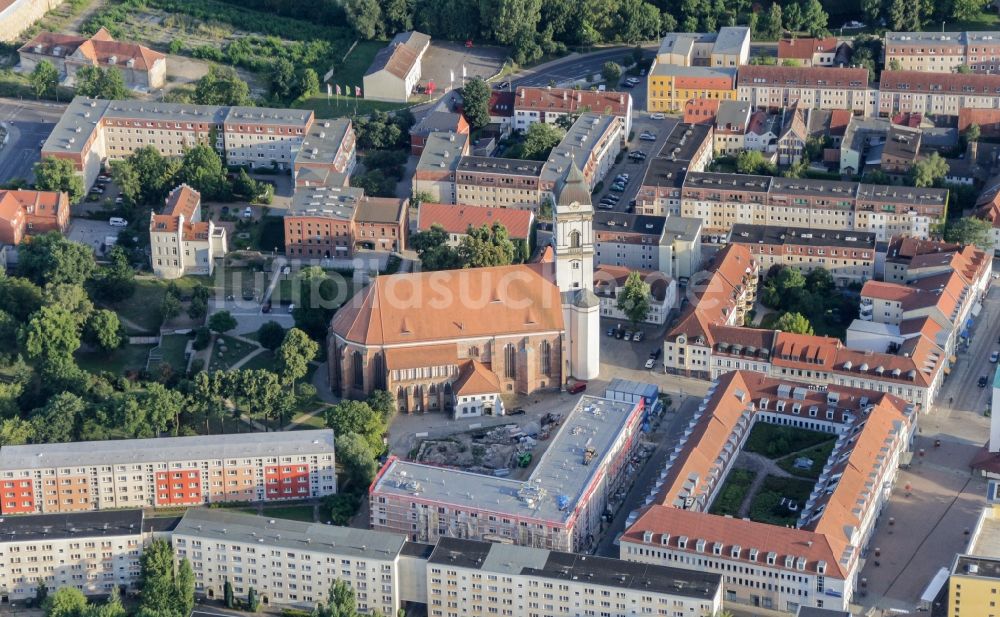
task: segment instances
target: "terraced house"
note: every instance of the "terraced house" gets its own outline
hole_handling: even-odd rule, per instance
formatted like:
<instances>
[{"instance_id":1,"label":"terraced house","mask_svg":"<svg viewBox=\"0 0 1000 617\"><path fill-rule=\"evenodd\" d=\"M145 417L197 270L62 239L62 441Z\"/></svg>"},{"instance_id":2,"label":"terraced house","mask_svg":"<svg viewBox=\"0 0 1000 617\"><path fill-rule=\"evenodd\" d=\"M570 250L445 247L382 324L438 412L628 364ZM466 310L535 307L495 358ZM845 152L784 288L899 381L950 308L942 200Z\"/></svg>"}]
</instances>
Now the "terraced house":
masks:
<instances>
[{"instance_id":1,"label":"terraced house","mask_svg":"<svg viewBox=\"0 0 1000 617\"><path fill-rule=\"evenodd\" d=\"M883 71L880 79L877 111L880 116L894 116L901 113L918 113L930 116L951 116L958 117L962 109L979 109L984 110L1000 108L1000 75L990 74L964 74L921 71Z\"/></svg>"},{"instance_id":2,"label":"terraced house","mask_svg":"<svg viewBox=\"0 0 1000 617\"><path fill-rule=\"evenodd\" d=\"M865 116L872 115L876 109L876 93L869 89L868 70L861 68L799 67L756 65L740 66L737 87L739 100L749 102L754 108L781 109L788 108L798 101L799 107L828 110L848 109L856 114Z\"/></svg>"}]
</instances>

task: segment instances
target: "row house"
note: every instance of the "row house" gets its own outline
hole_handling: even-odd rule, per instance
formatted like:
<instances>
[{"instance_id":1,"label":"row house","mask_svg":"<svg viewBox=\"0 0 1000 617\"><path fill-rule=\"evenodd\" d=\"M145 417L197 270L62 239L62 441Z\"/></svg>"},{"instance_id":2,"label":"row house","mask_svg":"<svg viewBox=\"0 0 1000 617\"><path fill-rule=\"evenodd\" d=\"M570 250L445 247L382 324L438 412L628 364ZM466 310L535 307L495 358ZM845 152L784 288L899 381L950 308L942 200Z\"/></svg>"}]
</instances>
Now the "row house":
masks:
<instances>
[{"instance_id":1,"label":"row house","mask_svg":"<svg viewBox=\"0 0 1000 617\"><path fill-rule=\"evenodd\" d=\"M953 73L960 67L966 67L975 73L994 73L1000 70L1000 32L995 31L963 32L945 32L886 32L884 42L885 64L887 68L894 66L899 70L944 73Z\"/></svg>"},{"instance_id":2,"label":"row house","mask_svg":"<svg viewBox=\"0 0 1000 617\"><path fill-rule=\"evenodd\" d=\"M479 207L524 209L535 212L543 199L541 188L544 162L479 156L463 156L457 163L455 170L455 199L452 203Z\"/></svg>"},{"instance_id":3,"label":"row house","mask_svg":"<svg viewBox=\"0 0 1000 617\"><path fill-rule=\"evenodd\" d=\"M772 266L784 266L794 268L806 275L814 269L828 270L837 286L845 286L853 283L860 284L875 277L876 249L876 235L870 232L816 231L806 228L778 226L735 224L730 231L728 242L746 246L761 264L761 272L767 272Z\"/></svg>"},{"instance_id":4,"label":"row house","mask_svg":"<svg viewBox=\"0 0 1000 617\"><path fill-rule=\"evenodd\" d=\"M337 492L332 430L298 433L257 433L148 439L5 446L0 452L0 514L61 513L126 508L187 506L232 501L270 501L321 497Z\"/></svg>"},{"instance_id":5,"label":"row house","mask_svg":"<svg viewBox=\"0 0 1000 617\"><path fill-rule=\"evenodd\" d=\"M694 66L682 66L654 61L647 78L647 109L652 112L676 112L682 109L689 99L702 98L714 100L737 100L736 84L737 68L725 68Z\"/></svg>"},{"instance_id":6,"label":"row house","mask_svg":"<svg viewBox=\"0 0 1000 617\"><path fill-rule=\"evenodd\" d=\"M804 109L810 108L826 110L847 109L858 115L872 115L876 108L876 93L869 88L868 69L860 68L796 67L761 65L748 65L740 67L737 86L739 100L749 102L753 108L778 109L790 108L796 102Z\"/></svg>"},{"instance_id":7,"label":"row house","mask_svg":"<svg viewBox=\"0 0 1000 617\"><path fill-rule=\"evenodd\" d=\"M896 71L886 70L881 74L878 98L878 115L893 117L901 113L917 113L927 116L941 116L958 117L962 109L978 109L987 110L1000 108L1000 75L990 74L966 74L917 71Z\"/></svg>"},{"instance_id":8,"label":"row house","mask_svg":"<svg viewBox=\"0 0 1000 617\"><path fill-rule=\"evenodd\" d=\"M727 235L735 224L764 225L798 227L819 230L839 230L875 233L878 240L900 235L924 238L928 236L931 226L944 218L948 194L947 189L906 187L862 184L854 182L786 178L706 172L688 172L685 177L681 191L681 212L683 216L703 218L707 232Z\"/></svg>"},{"instance_id":9,"label":"row house","mask_svg":"<svg viewBox=\"0 0 1000 617\"><path fill-rule=\"evenodd\" d=\"M286 254L303 259L351 258L361 249L385 252L398 252L405 249L405 239L408 228L408 199L369 197L359 188L318 186L297 188L289 208L285 211L283 219Z\"/></svg>"}]
</instances>

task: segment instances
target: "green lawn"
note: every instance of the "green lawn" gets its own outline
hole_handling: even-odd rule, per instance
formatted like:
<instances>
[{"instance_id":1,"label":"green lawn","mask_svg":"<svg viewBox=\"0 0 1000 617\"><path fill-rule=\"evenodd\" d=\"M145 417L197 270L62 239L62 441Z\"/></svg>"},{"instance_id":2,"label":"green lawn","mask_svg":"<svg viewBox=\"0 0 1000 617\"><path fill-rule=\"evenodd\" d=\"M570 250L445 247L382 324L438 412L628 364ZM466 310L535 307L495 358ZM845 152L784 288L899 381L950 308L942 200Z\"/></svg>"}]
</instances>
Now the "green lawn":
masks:
<instances>
[{"instance_id":1,"label":"green lawn","mask_svg":"<svg viewBox=\"0 0 1000 617\"><path fill-rule=\"evenodd\" d=\"M357 115L368 115L375 111L395 111L407 107L409 103L400 103L359 99L354 97L338 96L334 95L328 99L325 95L312 97L296 102L295 107L313 110L318 118L333 118Z\"/></svg>"},{"instance_id":2,"label":"green lawn","mask_svg":"<svg viewBox=\"0 0 1000 617\"><path fill-rule=\"evenodd\" d=\"M950 21L946 24L948 31L981 30L994 30L998 29L998 23L1000 23L1000 15L992 11L987 10L982 12L975 19L962 21Z\"/></svg>"},{"instance_id":3,"label":"green lawn","mask_svg":"<svg viewBox=\"0 0 1000 617\"><path fill-rule=\"evenodd\" d=\"M159 329L162 322L160 310L169 282L176 284L184 298L191 295L193 288L200 283L212 286L212 281L206 277L188 276L168 281L150 277L137 277L135 293L129 298L109 307L121 316L139 328L132 327L126 323L126 330L131 334L156 333Z\"/></svg>"},{"instance_id":4,"label":"green lawn","mask_svg":"<svg viewBox=\"0 0 1000 617\"><path fill-rule=\"evenodd\" d=\"M833 442L837 438L833 434L794 427L771 424L757 421L748 437L744 447L745 451L757 453L775 459L827 442Z\"/></svg>"},{"instance_id":5,"label":"green lawn","mask_svg":"<svg viewBox=\"0 0 1000 617\"><path fill-rule=\"evenodd\" d=\"M300 423L295 425L293 430L310 430L323 429L327 428L324 416L322 412L307 418ZM306 416L308 412L297 414L293 420L295 422ZM319 406L314 404L310 410L317 408Z\"/></svg>"},{"instance_id":6,"label":"green lawn","mask_svg":"<svg viewBox=\"0 0 1000 617\"><path fill-rule=\"evenodd\" d=\"M185 348L188 341L189 337L185 335L173 334L162 337L159 350L162 357L161 362L167 363L176 371L183 371L187 364L185 358ZM151 365L150 370L156 368Z\"/></svg>"},{"instance_id":7,"label":"green lawn","mask_svg":"<svg viewBox=\"0 0 1000 617\"><path fill-rule=\"evenodd\" d=\"M257 347L233 337L224 335L220 335L216 340L211 360L208 369L209 371L220 370L228 370ZM225 351L221 350L224 345Z\"/></svg>"},{"instance_id":8,"label":"green lawn","mask_svg":"<svg viewBox=\"0 0 1000 617\"><path fill-rule=\"evenodd\" d=\"M814 480L818 479L824 466L829 458L836 443L836 439L831 439L805 451L789 455L777 461L778 466L782 469L793 475ZM812 459L813 463L809 469L802 469L795 467L795 460L803 457Z\"/></svg>"},{"instance_id":9,"label":"green lawn","mask_svg":"<svg viewBox=\"0 0 1000 617\"><path fill-rule=\"evenodd\" d=\"M108 354L102 351L86 352L79 352L75 355L78 364L82 369L95 374L100 372L107 371L119 376L123 375L127 371L145 370L149 352L154 345L126 345Z\"/></svg>"},{"instance_id":10,"label":"green lawn","mask_svg":"<svg viewBox=\"0 0 1000 617\"><path fill-rule=\"evenodd\" d=\"M387 45L388 41L359 41L343 63L335 68L331 83L341 85L362 86L364 75L379 50Z\"/></svg>"},{"instance_id":11,"label":"green lawn","mask_svg":"<svg viewBox=\"0 0 1000 617\"><path fill-rule=\"evenodd\" d=\"M276 361L274 353L269 350L265 350L246 362L241 368L246 369L264 369L273 372L277 372Z\"/></svg>"},{"instance_id":12,"label":"green lawn","mask_svg":"<svg viewBox=\"0 0 1000 617\"><path fill-rule=\"evenodd\" d=\"M733 469L726 478L724 483L717 496L711 505L709 512L712 514L736 516L749 488L757 475L753 471L744 469Z\"/></svg>"},{"instance_id":13,"label":"green lawn","mask_svg":"<svg viewBox=\"0 0 1000 617\"><path fill-rule=\"evenodd\" d=\"M812 491L814 485L813 481L782 478L768 476L760 490L751 502L750 517L753 521L783 526L794 525L797 521L803 507ZM797 506L796 510L791 510L785 505L780 504L783 498L791 499Z\"/></svg>"}]
</instances>

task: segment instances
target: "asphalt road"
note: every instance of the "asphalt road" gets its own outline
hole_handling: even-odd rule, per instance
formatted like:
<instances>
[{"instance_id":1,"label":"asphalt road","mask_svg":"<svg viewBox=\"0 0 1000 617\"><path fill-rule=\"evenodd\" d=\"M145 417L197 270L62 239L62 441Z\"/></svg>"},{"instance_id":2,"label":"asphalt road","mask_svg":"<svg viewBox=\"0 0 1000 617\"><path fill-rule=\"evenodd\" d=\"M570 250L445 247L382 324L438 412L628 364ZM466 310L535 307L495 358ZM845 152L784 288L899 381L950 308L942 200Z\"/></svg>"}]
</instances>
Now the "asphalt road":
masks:
<instances>
[{"instance_id":1,"label":"asphalt road","mask_svg":"<svg viewBox=\"0 0 1000 617\"><path fill-rule=\"evenodd\" d=\"M8 131L8 140L0 150L0 182L6 182L16 178L22 178L29 181L33 180L33 165L40 159L40 145L47 137L67 105L61 104L0 98L0 120Z\"/></svg>"},{"instance_id":2,"label":"asphalt road","mask_svg":"<svg viewBox=\"0 0 1000 617\"><path fill-rule=\"evenodd\" d=\"M545 64L533 69L527 69L515 75L509 80L514 88L521 86L546 86L553 82L557 83L582 79L589 75L600 73L602 65L609 60L621 60L630 53L632 48L628 47L616 47ZM654 45L644 47L647 51L655 49Z\"/></svg>"}]
</instances>

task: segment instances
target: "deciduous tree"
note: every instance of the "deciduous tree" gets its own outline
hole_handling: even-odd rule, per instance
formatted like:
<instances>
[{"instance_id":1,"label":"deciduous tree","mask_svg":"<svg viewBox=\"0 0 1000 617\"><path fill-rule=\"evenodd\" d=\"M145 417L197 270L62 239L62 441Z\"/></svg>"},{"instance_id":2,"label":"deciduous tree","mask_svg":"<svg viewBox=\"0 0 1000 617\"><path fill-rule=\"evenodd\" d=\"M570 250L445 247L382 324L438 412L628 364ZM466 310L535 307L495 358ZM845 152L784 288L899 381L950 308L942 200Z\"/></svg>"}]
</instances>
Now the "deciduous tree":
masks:
<instances>
[{"instance_id":1,"label":"deciduous tree","mask_svg":"<svg viewBox=\"0 0 1000 617\"><path fill-rule=\"evenodd\" d=\"M928 187L933 186L947 175L950 166L940 154L932 151L931 155L919 160L911 166L910 175L910 179L915 187Z\"/></svg>"},{"instance_id":2,"label":"deciduous tree","mask_svg":"<svg viewBox=\"0 0 1000 617\"><path fill-rule=\"evenodd\" d=\"M621 66L613 61L607 61L602 65L601 74L602 78L607 82L608 89L612 89L616 88L622 73Z\"/></svg>"},{"instance_id":3,"label":"deciduous tree","mask_svg":"<svg viewBox=\"0 0 1000 617\"><path fill-rule=\"evenodd\" d=\"M634 327L639 323L645 321L651 306L650 299L650 287L643 279L639 272L633 271L628 276L622 290L618 293L617 302L618 309L622 311Z\"/></svg>"},{"instance_id":4,"label":"deciduous tree","mask_svg":"<svg viewBox=\"0 0 1000 617\"><path fill-rule=\"evenodd\" d=\"M565 135L565 131L554 125L548 123L536 122L531 125L526 132L521 155L522 158L533 160L546 160L553 147L557 146Z\"/></svg>"},{"instance_id":5,"label":"deciduous tree","mask_svg":"<svg viewBox=\"0 0 1000 617\"><path fill-rule=\"evenodd\" d=\"M381 415L376 412L365 402L350 400L343 400L335 406L328 409L325 418L327 426L334 429L335 435L344 435L353 433L362 436L374 452L380 453L384 450L383 437L387 426Z\"/></svg>"},{"instance_id":6,"label":"deciduous tree","mask_svg":"<svg viewBox=\"0 0 1000 617\"><path fill-rule=\"evenodd\" d=\"M68 193L69 200L74 203L79 201L84 195L83 178L76 173L70 160L48 156L34 165L35 185L38 190L64 192Z\"/></svg>"},{"instance_id":7,"label":"deciduous tree","mask_svg":"<svg viewBox=\"0 0 1000 617\"><path fill-rule=\"evenodd\" d=\"M303 331L297 328L292 328L287 332L283 341L276 354L278 371L283 383L290 385L305 376L308 370L309 364L315 357L319 349L318 344L314 341Z\"/></svg>"},{"instance_id":8,"label":"deciduous tree","mask_svg":"<svg viewBox=\"0 0 1000 617\"><path fill-rule=\"evenodd\" d=\"M480 78L476 77L468 81L461 90L463 105L463 112L469 123L471 128L476 129L482 128L489 124L490 120L489 105L491 94L489 85Z\"/></svg>"},{"instance_id":9,"label":"deciduous tree","mask_svg":"<svg viewBox=\"0 0 1000 617\"><path fill-rule=\"evenodd\" d=\"M973 217L963 217L952 221L945 227L944 236L945 241L966 245L975 245L983 249L989 249L993 247L992 227L989 222Z\"/></svg>"},{"instance_id":10,"label":"deciduous tree","mask_svg":"<svg viewBox=\"0 0 1000 617\"><path fill-rule=\"evenodd\" d=\"M779 317L775 324L775 328L784 332L800 334L807 334L812 335L814 331L808 319L800 313L794 312L786 312Z\"/></svg>"},{"instance_id":11,"label":"deciduous tree","mask_svg":"<svg viewBox=\"0 0 1000 617\"><path fill-rule=\"evenodd\" d=\"M33 88L36 98L48 98L55 94L57 90L59 79L59 72L51 62L47 60L40 60L32 71L29 78Z\"/></svg>"},{"instance_id":12,"label":"deciduous tree","mask_svg":"<svg viewBox=\"0 0 1000 617\"><path fill-rule=\"evenodd\" d=\"M365 488L371 483L378 469L375 453L366 439L361 435L354 432L336 436L336 449L338 462L344 472L347 486L355 490Z\"/></svg>"},{"instance_id":13,"label":"deciduous tree","mask_svg":"<svg viewBox=\"0 0 1000 617\"><path fill-rule=\"evenodd\" d=\"M249 106L253 102L251 97L248 83L238 75L234 68L221 65L212 65L207 74L200 78L196 84L193 102L198 104L236 106Z\"/></svg>"},{"instance_id":14,"label":"deciduous tree","mask_svg":"<svg viewBox=\"0 0 1000 617\"><path fill-rule=\"evenodd\" d=\"M238 325L237 320L233 317L229 311L223 310L212 314L209 318L208 323L208 327L214 332L221 334L233 329Z\"/></svg>"},{"instance_id":15,"label":"deciduous tree","mask_svg":"<svg viewBox=\"0 0 1000 617\"><path fill-rule=\"evenodd\" d=\"M484 225L478 228L469 228L459 244L458 254L464 266L474 268L508 265L513 262L515 251L513 243L510 239L507 230L503 224L497 222L490 226Z\"/></svg>"},{"instance_id":16,"label":"deciduous tree","mask_svg":"<svg viewBox=\"0 0 1000 617\"><path fill-rule=\"evenodd\" d=\"M83 340L89 344L97 347L106 352L112 351L121 346L125 339L122 326L117 314L109 310L101 309L92 312L87 319L83 332Z\"/></svg>"},{"instance_id":17,"label":"deciduous tree","mask_svg":"<svg viewBox=\"0 0 1000 617\"><path fill-rule=\"evenodd\" d=\"M278 323L274 321L268 321L260 326L257 333L257 341L266 349L273 351L277 350L281 345L285 338L285 329Z\"/></svg>"},{"instance_id":18,"label":"deciduous tree","mask_svg":"<svg viewBox=\"0 0 1000 617\"><path fill-rule=\"evenodd\" d=\"M74 76L76 95L109 100L119 100L128 98L129 94L121 72L114 68L107 68L96 66L84 66L76 71Z\"/></svg>"},{"instance_id":19,"label":"deciduous tree","mask_svg":"<svg viewBox=\"0 0 1000 617\"><path fill-rule=\"evenodd\" d=\"M87 604L86 598L80 590L75 587L66 586L58 589L53 593L47 596L42 607L46 617L82 617Z\"/></svg>"}]
</instances>

